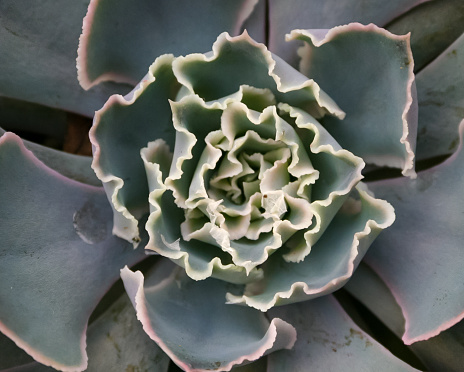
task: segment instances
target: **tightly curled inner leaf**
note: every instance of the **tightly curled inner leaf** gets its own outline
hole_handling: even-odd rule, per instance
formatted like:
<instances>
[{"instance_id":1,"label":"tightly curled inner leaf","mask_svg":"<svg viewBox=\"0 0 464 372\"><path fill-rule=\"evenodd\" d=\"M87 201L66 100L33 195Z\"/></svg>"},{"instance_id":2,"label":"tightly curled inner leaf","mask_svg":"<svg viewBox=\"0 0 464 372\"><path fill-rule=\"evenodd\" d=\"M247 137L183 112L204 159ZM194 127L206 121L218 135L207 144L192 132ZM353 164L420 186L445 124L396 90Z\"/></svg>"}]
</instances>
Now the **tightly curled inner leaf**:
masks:
<instances>
[{"instance_id":1,"label":"tightly curled inner leaf","mask_svg":"<svg viewBox=\"0 0 464 372\"><path fill-rule=\"evenodd\" d=\"M129 240L137 241L137 218L150 208L150 215L146 227L151 238L147 247L185 268L186 274L197 281L212 277L238 284L247 284L244 297L236 296L228 297L231 302L243 302L263 310L277 304L297 301L330 292L340 287L348 279L373 238L393 221L393 210L387 203L374 199L364 191L359 191L361 201L354 201L350 195L362 177L363 160L342 148L317 120L328 115L342 119L344 114L316 83L302 75L245 34L233 38L226 34L220 35L211 52L175 58L167 55L158 58L143 81L127 98L113 97L97 115L91 136L96 152L94 167L103 182L115 209L115 233ZM126 140L124 156L114 146L118 141L108 140L109 130L119 131L115 136ZM309 261L323 269L316 284L305 268ZM280 277L290 266L295 273L275 286L270 276ZM334 239L322 239L327 228ZM139 129L136 135L130 123L132 118ZM340 229L340 221L347 221Z\"/></svg>"}]
</instances>

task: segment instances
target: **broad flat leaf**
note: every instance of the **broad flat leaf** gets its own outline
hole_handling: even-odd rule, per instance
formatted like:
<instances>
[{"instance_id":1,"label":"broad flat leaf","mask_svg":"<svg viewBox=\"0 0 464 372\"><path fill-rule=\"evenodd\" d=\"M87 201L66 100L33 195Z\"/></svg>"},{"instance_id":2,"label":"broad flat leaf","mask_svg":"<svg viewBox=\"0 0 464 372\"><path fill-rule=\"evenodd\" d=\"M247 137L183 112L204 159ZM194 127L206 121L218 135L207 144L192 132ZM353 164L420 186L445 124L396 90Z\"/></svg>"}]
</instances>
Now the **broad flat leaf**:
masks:
<instances>
[{"instance_id":1,"label":"broad flat leaf","mask_svg":"<svg viewBox=\"0 0 464 372\"><path fill-rule=\"evenodd\" d=\"M326 29L352 22L358 22L366 24L373 23L381 27L414 6L425 1L423 0L393 0L389 1L329 0L288 0L284 1L276 0L269 0L270 24L269 46L271 51L279 55L294 66L298 66L298 60L295 43L285 43L285 35L295 29Z\"/></svg>"},{"instance_id":2,"label":"broad flat leaf","mask_svg":"<svg viewBox=\"0 0 464 372\"><path fill-rule=\"evenodd\" d=\"M85 184L96 186L101 186L101 182L95 175L95 174L91 168L91 163L92 159L89 157L71 154L60 151L28 141L23 141L26 148L33 152L36 157L48 167L66 177ZM0 127L0 136L6 132Z\"/></svg>"},{"instance_id":3,"label":"broad flat leaf","mask_svg":"<svg viewBox=\"0 0 464 372\"><path fill-rule=\"evenodd\" d=\"M114 84L101 86L86 93L78 84L75 63L79 36L82 26L82 22L88 2L84 0L45 0L32 2L25 0L2 0L0 6L0 68L2 72L0 76L0 96L23 100L82 114L88 116L93 116L94 111L102 106L111 93L117 92L127 92L127 87L119 86Z\"/></svg>"},{"instance_id":4,"label":"broad flat leaf","mask_svg":"<svg viewBox=\"0 0 464 372\"><path fill-rule=\"evenodd\" d=\"M464 360L464 322L462 321L452 327L442 332L438 335L427 340L418 342L410 346L415 353L424 363L428 367L430 371L440 371L461 372Z\"/></svg>"},{"instance_id":5,"label":"broad flat leaf","mask_svg":"<svg viewBox=\"0 0 464 372\"><path fill-rule=\"evenodd\" d=\"M130 244L111 235L111 209L101 188L85 185L66 178L45 166L26 149L19 138L10 132L0 137L0 172L2 179L0 190L2 201L0 205L0 221L3 231L0 253L0 330L41 363L68 371L83 370L87 364L85 349L87 321L92 311L102 296L117 278L119 269L125 264L133 264L144 257L143 250L134 251Z\"/></svg>"},{"instance_id":6,"label":"broad flat leaf","mask_svg":"<svg viewBox=\"0 0 464 372\"><path fill-rule=\"evenodd\" d=\"M401 310L389 288L375 272L366 264L362 263L358 268L351 279L344 288L360 301L388 327L400 338L404 331L404 319ZM464 325L464 321L462 321L452 327L425 341L420 341L408 346L414 353L425 365L430 371L439 371L443 370L460 372L462 369L464 354L464 342L463 337Z\"/></svg>"},{"instance_id":7,"label":"broad flat leaf","mask_svg":"<svg viewBox=\"0 0 464 372\"><path fill-rule=\"evenodd\" d=\"M420 70L438 56L464 32L464 3L460 0L438 0L433 1L427 1L410 10L384 27L394 34L401 35L411 32L411 47L414 57L414 66L415 72Z\"/></svg>"},{"instance_id":8,"label":"broad flat leaf","mask_svg":"<svg viewBox=\"0 0 464 372\"><path fill-rule=\"evenodd\" d=\"M183 269L176 266L168 260L164 260L147 275L146 284L142 272L133 272L126 268L120 272L126 289L145 331L170 357L177 365L187 372L199 371L228 371L232 366L240 364L245 361L253 361L272 351L292 347L296 338L295 328L275 317L270 323L262 313L253 309L225 304L225 292L239 290L240 287L215 279L208 279L198 282L189 278Z\"/></svg>"},{"instance_id":9,"label":"broad flat leaf","mask_svg":"<svg viewBox=\"0 0 464 372\"><path fill-rule=\"evenodd\" d=\"M143 330L141 325L137 318L133 307L128 297L124 294L100 317L90 325L88 332L88 345L87 347L89 359L88 372L115 371L119 370L124 371L146 371L167 372L170 359L148 336Z\"/></svg>"},{"instance_id":10,"label":"broad flat leaf","mask_svg":"<svg viewBox=\"0 0 464 372\"><path fill-rule=\"evenodd\" d=\"M394 298L389 289L379 276L364 262L362 262L351 279L344 288L357 299L361 302L387 326L391 330L400 338L404 332L404 318L401 309ZM372 249L375 249L375 244Z\"/></svg>"},{"instance_id":11,"label":"broad flat leaf","mask_svg":"<svg viewBox=\"0 0 464 372\"><path fill-rule=\"evenodd\" d=\"M223 0L220 4L212 0L204 0L200 2L193 2L189 0L163 0L154 2L149 0L138 0L135 7L132 0L120 0L116 2L108 0L91 0L84 22L83 33L80 40L78 64L80 84L86 89L102 81L110 80L135 84L146 74L146 68L160 55L169 53L177 56L195 52L207 52L217 36L224 31L237 35L244 22L252 12L258 0Z\"/></svg>"},{"instance_id":12,"label":"broad flat leaf","mask_svg":"<svg viewBox=\"0 0 464 372\"><path fill-rule=\"evenodd\" d=\"M413 60L409 44L409 36L396 36L374 25L364 26L357 23L336 27L330 30L293 30L288 39L304 40L306 44L298 51L302 58L300 66L301 72L316 81L335 101L347 113L344 121L334 117L325 117L321 122L342 147L361 157L368 163L373 163L377 165L401 168L404 175L414 177L414 154L417 125L417 103L413 101L415 94L413 67Z\"/></svg>"},{"instance_id":13,"label":"broad flat leaf","mask_svg":"<svg viewBox=\"0 0 464 372\"><path fill-rule=\"evenodd\" d=\"M406 321L403 341L407 344L428 339L459 322L464 316L464 285L462 263L464 259L462 218L464 207L461 196L461 191L464 180L463 153L460 148L452 157L440 165L420 173L416 180L400 178L376 182L368 185L378 197L389 200L395 208L397 217L396 223L381 235L366 257L367 262L388 285L402 309ZM464 127L464 122L461 122L460 130L461 138Z\"/></svg>"},{"instance_id":14,"label":"broad flat leaf","mask_svg":"<svg viewBox=\"0 0 464 372\"><path fill-rule=\"evenodd\" d=\"M270 314L274 316L278 316L298 325L298 336L297 341L291 350L285 350L274 353L268 356L268 372L290 371L295 372L318 371L329 371L333 372L352 371L368 372L375 371L416 371L415 369L393 356L390 352L359 328L348 316L332 296L326 296L317 299L287 306L271 309Z\"/></svg>"},{"instance_id":15,"label":"broad flat leaf","mask_svg":"<svg viewBox=\"0 0 464 372\"><path fill-rule=\"evenodd\" d=\"M95 321L91 324L88 330L87 347L89 362L86 371L92 372L125 370L123 371L141 371L152 370L158 372L167 372L170 360L166 354L147 336L138 320L128 297L123 295ZM1 353L0 370L7 372L46 371L50 372L56 370L32 361L32 358L5 336L0 333L0 347Z\"/></svg>"},{"instance_id":16,"label":"broad flat leaf","mask_svg":"<svg viewBox=\"0 0 464 372\"><path fill-rule=\"evenodd\" d=\"M440 56L421 71L417 76L417 84L419 104L419 121L417 149L417 159L424 159L445 154L449 154L456 150L459 143L457 132L458 125L464 116L464 76L463 72L464 60L464 35L462 35L445 50Z\"/></svg>"}]
</instances>

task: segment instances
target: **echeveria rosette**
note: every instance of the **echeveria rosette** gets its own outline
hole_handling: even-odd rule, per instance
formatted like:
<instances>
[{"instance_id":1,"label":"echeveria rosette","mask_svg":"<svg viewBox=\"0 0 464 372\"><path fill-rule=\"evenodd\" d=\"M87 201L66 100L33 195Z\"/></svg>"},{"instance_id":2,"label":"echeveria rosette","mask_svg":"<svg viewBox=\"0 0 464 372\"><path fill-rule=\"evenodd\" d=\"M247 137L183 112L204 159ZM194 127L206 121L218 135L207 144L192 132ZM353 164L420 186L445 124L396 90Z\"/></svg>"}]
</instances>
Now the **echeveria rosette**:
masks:
<instances>
[{"instance_id":1,"label":"echeveria rosette","mask_svg":"<svg viewBox=\"0 0 464 372\"><path fill-rule=\"evenodd\" d=\"M242 303L265 312L273 306L301 301L331 293L346 283L375 237L395 219L393 209L387 202L373 198L360 183L364 161L341 147L318 120L330 115L342 119L345 115L328 95L312 80L302 75L244 33L236 38L225 33L219 36L210 53L188 55L184 57L162 56L156 60L143 80L127 97L113 96L97 114L91 133L95 154L93 166L104 185L115 211L114 233L137 244L139 227L137 219L150 208L150 214L146 226L150 239L146 249L168 258L185 269L183 281L212 296L229 309L225 304ZM170 324L170 320L157 316L155 287L143 289L143 275L124 269L123 280L146 331L176 363L184 368L204 368L209 362L190 350L191 354L178 349L175 333L160 329L160 323ZM253 360L272 347L272 343L260 352L239 357L232 352L216 367L224 371L246 359ZM290 332L285 326L282 334ZM293 341L284 343L289 348Z\"/></svg>"},{"instance_id":2,"label":"echeveria rosette","mask_svg":"<svg viewBox=\"0 0 464 372\"><path fill-rule=\"evenodd\" d=\"M164 106L155 106L147 93L113 97L106 107L122 122L116 131L103 127L100 133L104 150L99 152L101 164L114 166L105 173L107 194L115 201L116 232L140 247L132 252L131 244L109 236L111 215L102 190L78 183L101 184L85 169L90 159L68 155L24 141L4 132L0 145L1 193L8 195L1 204L3 240L9 242L2 247L1 330L40 362L65 370L84 368L87 350L90 370L140 368L167 371L169 359L134 322L128 301L119 301L89 328L85 352L85 330L89 314L123 265L140 260L144 245L142 216L155 207L157 194L164 191L175 141L169 100L178 103L189 94L171 71L173 56L165 56L145 79L139 93L151 87ZM419 114L418 158L449 153L458 145L455 125L462 117L461 75L462 55L462 4L457 0L425 1L417 0L382 2L293 0L286 2L271 1L203 2L193 5L188 1L138 1L138 8L130 1L92 0L84 27L79 61L81 84L85 67L91 84L109 77L135 83L158 54L206 52L220 31L237 35L246 27L257 41L265 41L270 50L296 66L296 41L284 43L284 35L295 29L325 29L352 21L373 22L399 35L412 31L413 66L407 52L407 37L395 37L379 29L378 36L386 40L363 45L362 32L352 37L348 47L336 50L337 31L296 30L290 38L306 39L300 70L318 83L347 114L343 120L327 113L309 112L344 147L369 163L397 165L412 177L416 111L407 105L413 97L412 70L417 71ZM306 281L317 285L312 295L323 294L321 283L327 280L323 256L341 268L339 285L350 276L371 240L370 228L378 228L355 213L374 199L361 188L357 200L349 197L303 262L289 262L289 246L271 253L248 284L235 284L213 278L192 281L183 269L158 256L156 267L143 275L124 269L121 273L144 329L182 369L199 368L223 368L294 344L293 324L299 333L293 349L281 351L248 366L231 368L235 371L307 370L353 369L408 370L405 366L355 325L331 296L270 309L266 315L249 307L226 305L223 298L238 302L256 301L264 288L272 287L260 304L282 304L271 292L308 298L312 288L301 284L302 270ZM367 259L377 273L360 270L348 289L410 346L431 370L460 370L462 322L451 328L462 318L460 250L459 222L461 218L458 192L460 154L438 168L419 173L417 180L380 181L368 187L379 197L391 201L397 211L397 222L376 242ZM78 88L73 70L77 40L86 4L81 2L45 0L37 7L20 0L6 0L1 6L2 79L0 120L5 124L19 106L25 114L15 118L22 131L33 123L41 133L63 124L63 112L43 107L37 103L88 115L106 99L110 86L92 88L88 94ZM394 129L380 145L392 144L392 158L386 163L352 147L351 143L373 144L383 129ZM289 115L305 108L278 98L265 101L283 121L295 126L296 116ZM32 361L25 354L13 362L18 352L0 337L0 370ZM246 83L229 94L236 102L218 101L224 108L237 102L262 115L266 107L253 108L248 98L243 103L239 93L249 97L254 87ZM342 232L353 239L351 248L334 249L334 238ZM205 328L216 331L207 335L211 342L200 351ZM22 369L49 370L33 362ZM230 271L236 282L242 282L243 272ZM304 240L296 232L285 244ZM140 108L138 117L127 107L136 105ZM197 328L186 341L185 329ZM209 349L209 358L201 355L213 343L218 347ZM211 276L221 275L213 262ZM278 316L281 320L266 321L266 316ZM211 107L212 101L201 97L204 105ZM39 297L33 290L38 283L41 287ZM420 214L423 207L434 212ZM406 317L406 334L404 328L402 310ZM198 23L208 25L198 32ZM250 342L260 346L250 350ZM123 306L125 317L118 316ZM180 226L175 233L182 237Z\"/></svg>"}]
</instances>

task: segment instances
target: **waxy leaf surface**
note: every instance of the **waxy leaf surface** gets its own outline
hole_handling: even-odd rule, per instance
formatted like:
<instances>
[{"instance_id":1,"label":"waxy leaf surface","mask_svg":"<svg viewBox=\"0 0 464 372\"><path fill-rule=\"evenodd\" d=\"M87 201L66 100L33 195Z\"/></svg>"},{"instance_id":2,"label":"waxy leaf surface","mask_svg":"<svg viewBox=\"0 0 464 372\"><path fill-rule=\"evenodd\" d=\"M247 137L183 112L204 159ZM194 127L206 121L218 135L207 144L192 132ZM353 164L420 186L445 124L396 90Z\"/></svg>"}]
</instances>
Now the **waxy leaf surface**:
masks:
<instances>
[{"instance_id":1,"label":"waxy leaf surface","mask_svg":"<svg viewBox=\"0 0 464 372\"><path fill-rule=\"evenodd\" d=\"M296 331L291 325L277 318L273 319L270 323L262 313L253 309L225 304L225 295L227 291L241 289L231 284L213 278L197 282L189 278L182 269L165 260L148 275L146 280L141 272L132 272L126 267L120 272L126 289L137 312L137 316L148 334L169 356L172 360L184 370L189 372L211 371L228 371L234 366L246 361L253 361L270 352L284 348L291 348L296 340Z\"/></svg>"},{"instance_id":2,"label":"waxy leaf surface","mask_svg":"<svg viewBox=\"0 0 464 372\"><path fill-rule=\"evenodd\" d=\"M118 277L118 271L124 264L133 264L144 257L143 250L134 251L130 244L111 235L111 209L102 189L72 181L46 167L26 149L19 138L10 132L0 137L0 173L2 177L0 192L3 201L0 206L0 221L3 231L0 253L0 303L0 330L41 363L65 370L84 370L87 363L85 334L89 317L99 300Z\"/></svg>"},{"instance_id":3,"label":"waxy leaf surface","mask_svg":"<svg viewBox=\"0 0 464 372\"><path fill-rule=\"evenodd\" d=\"M457 152L445 162L440 165L420 173L415 181L402 178L381 181L368 185L377 196L389 200L395 208L397 220L391 229L380 236L366 258L368 263L388 285L402 309L406 321L403 341L408 344L427 339L454 325L464 317L464 285L462 263L464 259L462 219L464 208L461 195L464 180L463 153L460 146ZM460 129L461 139L464 128L464 122L461 122Z\"/></svg>"}]
</instances>

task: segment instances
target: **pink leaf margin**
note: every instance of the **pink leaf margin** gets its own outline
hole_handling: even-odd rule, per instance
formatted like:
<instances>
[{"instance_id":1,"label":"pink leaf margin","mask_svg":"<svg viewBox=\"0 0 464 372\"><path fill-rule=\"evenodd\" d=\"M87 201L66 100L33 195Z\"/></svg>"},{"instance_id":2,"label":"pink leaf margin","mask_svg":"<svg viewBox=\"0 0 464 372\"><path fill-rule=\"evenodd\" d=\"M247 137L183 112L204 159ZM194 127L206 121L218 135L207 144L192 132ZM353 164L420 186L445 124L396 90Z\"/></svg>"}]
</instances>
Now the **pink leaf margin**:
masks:
<instances>
[{"instance_id":1,"label":"pink leaf margin","mask_svg":"<svg viewBox=\"0 0 464 372\"><path fill-rule=\"evenodd\" d=\"M126 265L121 271L121 276L126 290L132 302L137 314L137 317L142 324L144 330L152 340L154 340L163 351L181 368L188 372L206 372L210 370L198 369L180 360L170 349L167 345L157 334L151 324L144 289L144 276L140 271L132 272ZM254 361L267 354L275 350L284 349L291 349L295 343L297 338L295 328L288 323L278 318L274 318L271 322L268 330L263 338L267 341L263 345L253 352L230 362L224 366L215 370L219 372L224 371L229 371L235 366L247 361Z\"/></svg>"},{"instance_id":2,"label":"pink leaf margin","mask_svg":"<svg viewBox=\"0 0 464 372\"><path fill-rule=\"evenodd\" d=\"M403 133L400 142L405 148L407 154L402 172L403 175L415 179L417 175L414 169L415 157L414 149L416 140L415 135L417 132L417 112L412 102L417 101L416 94L414 67L414 61L410 44L410 33L403 35L395 35L388 31L373 24L364 25L360 23L355 22L329 29L326 33L322 32L311 33L311 30L296 29L286 35L286 41L297 40L300 34L310 38L314 46L318 47L331 41L338 36L346 32L367 32L379 34L391 39L405 42L407 47L408 69L408 78L406 90L406 99L402 114ZM305 70L305 59L303 58L305 45L297 51L301 58L300 70ZM391 165L389 159L373 158L371 161L379 165Z\"/></svg>"}]
</instances>

